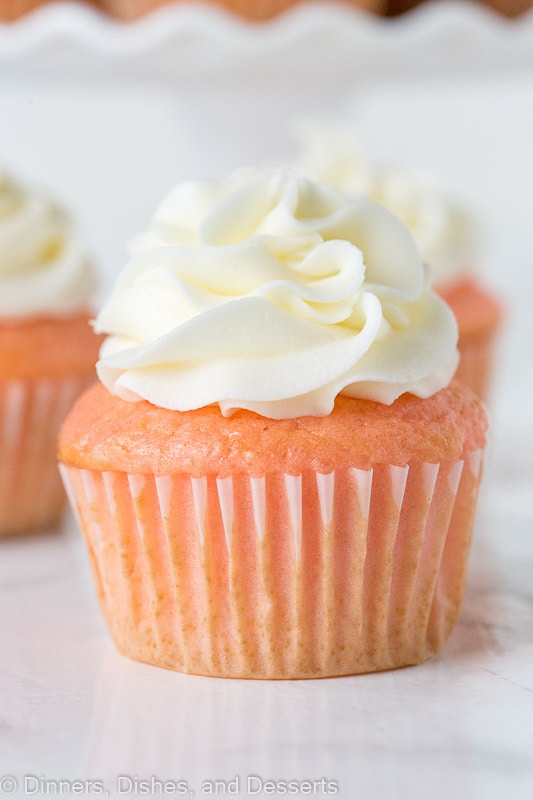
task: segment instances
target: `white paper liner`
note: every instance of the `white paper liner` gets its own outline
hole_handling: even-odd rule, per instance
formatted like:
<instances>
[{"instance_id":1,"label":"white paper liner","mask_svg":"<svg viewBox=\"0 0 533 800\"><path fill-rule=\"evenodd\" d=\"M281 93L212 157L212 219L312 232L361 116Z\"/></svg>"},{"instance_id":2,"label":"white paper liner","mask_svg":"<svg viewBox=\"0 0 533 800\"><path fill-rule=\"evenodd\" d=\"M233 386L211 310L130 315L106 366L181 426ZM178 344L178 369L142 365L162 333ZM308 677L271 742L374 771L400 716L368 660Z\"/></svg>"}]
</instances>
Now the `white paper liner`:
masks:
<instances>
[{"instance_id":1,"label":"white paper liner","mask_svg":"<svg viewBox=\"0 0 533 800\"><path fill-rule=\"evenodd\" d=\"M343 469L324 475L309 470L297 476L275 473L260 478L175 475L171 477L92 471L61 465L63 479L87 542L104 613L119 649L131 657L186 672L237 677L286 678L349 674L418 663L437 651L450 633L462 602L468 552L481 471L482 451L474 451L463 461L403 466L378 465L373 470Z\"/></svg>"},{"instance_id":2,"label":"white paper liner","mask_svg":"<svg viewBox=\"0 0 533 800\"><path fill-rule=\"evenodd\" d=\"M31 381L17 380L0 382L0 536L14 534L49 525L56 522L64 502L64 492L58 472L56 460L57 438L60 426L77 396L89 383L88 379L71 378L67 379L39 379Z\"/></svg>"}]
</instances>

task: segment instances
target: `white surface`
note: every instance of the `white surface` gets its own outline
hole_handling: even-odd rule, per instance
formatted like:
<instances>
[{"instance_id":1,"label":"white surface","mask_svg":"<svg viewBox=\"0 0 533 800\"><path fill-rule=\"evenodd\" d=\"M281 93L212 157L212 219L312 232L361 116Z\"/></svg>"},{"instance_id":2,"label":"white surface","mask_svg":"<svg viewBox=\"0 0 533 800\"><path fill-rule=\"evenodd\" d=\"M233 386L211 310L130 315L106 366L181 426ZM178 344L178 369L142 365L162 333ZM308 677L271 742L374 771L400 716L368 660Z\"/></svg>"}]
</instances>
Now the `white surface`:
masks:
<instances>
[{"instance_id":1,"label":"white surface","mask_svg":"<svg viewBox=\"0 0 533 800\"><path fill-rule=\"evenodd\" d=\"M301 115L335 113L355 124L375 157L427 167L451 191L477 208L487 228L486 280L505 295L509 311L493 404L493 441L478 522L467 597L461 619L442 655L425 665L396 672L316 682L252 683L181 676L127 661L114 652L98 610L82 545L69 517L63 531L0 544L0 770L20 782L12 797L55 795L30 781L25 794L23 775L100 780L117 797L117 775L187 780L199 797L202 780L241 778L240 797L247 797L246 777L337 780L342 799L525 798L533 797L533 425L530 414L533 283L532 197L533 167L533 15L510 24L470 6L444 5L389 23L339 11L331 4L328 9L304 10L270 26L252 29L203 10L162 13L138 26L116 27L82 9L55 8L0 31L0 158L13 172L51 188L78 212L100 268L105 294L124 259L126 240L143 226L161 195L176 179L223 172L243 162L264 161L293 154L289 125Z\"/></svg>"},{"instance_id":2,"label":"white surface","mask_svg":"<svg viewBox=\"0 0 533 800\"><path fill-rule=\"evenodd\" d=\"M117 654L100 619L81 543L70 524L65 532L1 545L0 583L3 614L0 698L2 713L1 773L15 776L23 788L23 775L102 780L116 797L117 775L188 780L199 798L203 780L242 777L243 789L247 776L337 780L341 798L508 798L529 799L533 786L533 653L531 571L531 503L518 502L526 489L492 474L485 490L472 561L469 588L461 619L442 655L423 665L394 672L348 678L293 683L230 681L179 675L129 661Z\"/></svg>"}]
</instances>

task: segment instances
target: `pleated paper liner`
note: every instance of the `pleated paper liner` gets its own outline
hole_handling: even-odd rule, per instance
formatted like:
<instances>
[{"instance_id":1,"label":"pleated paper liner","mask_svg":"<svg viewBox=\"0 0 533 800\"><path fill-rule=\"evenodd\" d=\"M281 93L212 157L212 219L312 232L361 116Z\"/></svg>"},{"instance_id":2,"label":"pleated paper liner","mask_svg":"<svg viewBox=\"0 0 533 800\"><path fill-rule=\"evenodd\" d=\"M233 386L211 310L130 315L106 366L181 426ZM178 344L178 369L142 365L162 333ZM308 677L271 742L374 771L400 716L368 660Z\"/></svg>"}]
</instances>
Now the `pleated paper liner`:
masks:
<instances>
[{"instance_id":1,"label":"pleated paper liner","mask_svg":"<svg viewBox=\"0 0 533 800\"><path fill-rule=\"evenodd\" d=\"M258 479L243 475L195 478L181 473L170 477L92 471L64 465L59 468L88 547L101 606L118 649L131 658L187 673L240 678L311 678L377 671L421 662L438 652L452 630L462 602L468 555L482 465L481 450L453 463L414 463L404 467L377 465L373 470L341 469L325 475L308 470L297 477L277 472Z\"/></svg>"},{"instance_id":2,"label":"pleated paper liner","mask_svg":"<svg viewBox=\"0 0 533 800\"><path fill-rule=\"evenodd\" d=\"M91 381L83 378L0 381L0 537L51 526L57 522L65 504L65 494L57 468L57 439L60 426L76 398Z\"/></svg>"}]
</instances>

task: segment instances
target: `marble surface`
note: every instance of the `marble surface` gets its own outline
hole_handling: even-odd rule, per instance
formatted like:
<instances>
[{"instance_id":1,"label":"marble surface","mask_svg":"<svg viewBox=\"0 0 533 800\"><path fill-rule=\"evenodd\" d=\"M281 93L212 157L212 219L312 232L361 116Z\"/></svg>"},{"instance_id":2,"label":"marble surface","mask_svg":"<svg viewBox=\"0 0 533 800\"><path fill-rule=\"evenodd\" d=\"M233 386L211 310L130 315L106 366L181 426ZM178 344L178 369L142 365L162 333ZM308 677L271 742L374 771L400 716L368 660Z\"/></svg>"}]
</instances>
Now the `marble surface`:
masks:
<instances>
[{"instance_id":1,"label":"marble surface","mask_svg":"<svg viewBox=\"0 0 533 800\"><path fill-rule=\"evenodd\" d=\"M298 781L299 797L340 797L344 800L529 800L533 795L533 429L531 418L533 314L533 244L531 235L533 166L533 49L524 48L523 28L483 22L472 39L455 18L448 26L431 25L431 42L419 27L396 40L373 24L360 80L357 49L348 81L330 40L320 86L304 86L294 102L294 81L286 92L282 74L267 75L255 59L255 85L245 84L246 70L230 59L218 79L216 98L204 73L192 76L204 93L188 95L172 62L171 33L148 75L153 28L142 53L126 42L123 49L136 65L131 75L113 55L116 40L106 33L102 51L92 50L90 25L82 47L83 67L76 71L76 47L55 50L47 40L40 50L35 29L26 50L6 47L6 31L0 41L0 106L12 125L0 125L0 151L5 164L56 189L80 213L100 267L105 292L124 259L125 240L142 225L172 180L200 167L212 173L292 150L278 113L292 106L306 114L337 109L352 121L380 156L431 165L447 187L478 209L487 227L486 280L504 296L508 310L492 401L492 444L481 499L463 613L443 653L424 665L393 672L324 681L259 683L184 676L128 661L115 652L99 612L82 542L69 514L61 529L0 543L0 797L123 796L207 796L202 782L220 780L218 796L282 797L282 784L259 794L259 780ZM301 75L312 51L301 42ZM452 55L456 61L451 73L443 67ZM483 51L483 65L468 58ZM69 41L66 23L60 41ZM395 51L393 40L408 46Z\"/></svg>"},{"instance_id":2,"label":"marble surface","mask_svg":"<svg viewBox=\"0 0 533 800\"><path fill-rule=\"evenodd\" d=\"M318 781L316 797L332 796L320 788L336 788L340 798L464 798L525 800L533 794L533 507L531 462L528 469L513 472L493 447L481 499L465 604L458 624L442 653L424 665L386 673L318 681L276 682L229 681L181 675L129 661L115 651L100 616L81 540L69 515L61 529L22 539L2 542L0 560L1 653L0 658L0 776L12 776L19 784L12 797L54 795L44 780L82 781L85 796L97 796L100 785L112 796L143 796L141 780L184 782L200 798L205 781L225 781L228 796L259 797L284 795L256 793L259 779Z\"/></svg>"}]
</instances>

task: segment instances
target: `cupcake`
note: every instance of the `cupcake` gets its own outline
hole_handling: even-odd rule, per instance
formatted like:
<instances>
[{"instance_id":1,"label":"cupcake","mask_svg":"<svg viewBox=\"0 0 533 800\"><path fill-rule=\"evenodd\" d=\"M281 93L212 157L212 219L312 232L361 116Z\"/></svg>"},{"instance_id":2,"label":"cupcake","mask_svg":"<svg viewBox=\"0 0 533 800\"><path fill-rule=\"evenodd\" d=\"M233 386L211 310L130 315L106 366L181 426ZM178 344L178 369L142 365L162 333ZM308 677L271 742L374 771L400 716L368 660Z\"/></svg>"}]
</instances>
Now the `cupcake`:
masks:
<instances>
[{"instance_id":1,"label":"cupcake","mask_svg":"<svg viewBox=\"0 0 533 800\"><path fill-rule=\"evenodd\" d=\"M366 199L298 176L288 169L242 170L226 179L179 185L162 203L148 230L133 242L133 253L95 324L107 336L96 368L101 381L81 396L61 429L59 451L62 475L86 542L102 609L118 649L131 658L183 672L235 678L311 678L359 673L419 663L440 650L460 610L487 426L484 408L472 390L451 380L457 361L455 318L445 303L428 285L428 273L406 228L389 212Z\"/></svg>"},{"instance_id":2,"label":"cupcake","mask_svg":"<svg viewBox=\"0 0 533 800\"><path fill-rule=\"evenodd\" d=\"M200 5L209 5L242 19L255 22L264 22L281 14L289 8L304 4L305 0L201 0ZM176 4L176 0L96 0L100 8L118 19L127 20L136 19L160 7ZM368 12L379 13L384 12L386 5L384 0L338 0L338 4L358 8Z\"/></svg>"},{"instance_id":3,"label":"cupcake","mask_svg":"<svg viewBox=\"0 0 533 800\"><path fill-rule=\"evenodd\" d=\"M481 0L482 5L502 15L509 17L516 17L529 11L532 6L531 0ZM389 16L397 16L409 11L412 9L425 4L425 0L388 0L385 7L385 13Z\"/></svg>"},{"instance_id":4,"label":"cupcake","mask_svg":"<svg viewBox=\"0 0 533 800\"><path fill-rule=\"evenodd\" d=\"M36 10L41 6L46 4L47 0L0 0L0 23L5 22L12 22L25 15Z\"/></svg>"},{"instance_id":5,"label":"cupcake","mask_svg":"<svg viewBox=\"0 0 533 800\"><path fill-rule=\"evenodd\" d=\"M54 0L0 0L0 24L14 22L34 12L43 7L54 5ZM95 0L74 0L68 5L92 6Z\"/></svg>"},{"instance_id":6,"label":"cupcake","mask_svg":"<svg viewBox=\"0 0 533 800\"><path fill-rule=\"evenodd\" d=\"M0 402L2 425L0 431L0 537L50 526L58 521L66 500L57 468L56 450L59 427L77 395L96 378L94 368L100 342L89 325L89 300L95 279L79 235L65 212L39 192L26 190L8 177L0 175Z\"/></svg>"},{"instance_id":7,"label":"cupcake","mask_svg":"<svg viewBox=\"0 0 533 800\"><path fill-rule=\"evenodd\" d=\"M413 170L371 163L350 129L339 124L314 123L300 128L301 150L295 168L313 179L328 182L346 191L363 193L392 212L409 228L424 261L430 265L435 289L451 307L458 321L460 358L457 377L472 388L485 402L489 395L495 343L502 316L502 305L476 272L475 265L479 259L480 237L479 226L470 211L445 196L429 176Z\"/></svg>"}]
</instances>

